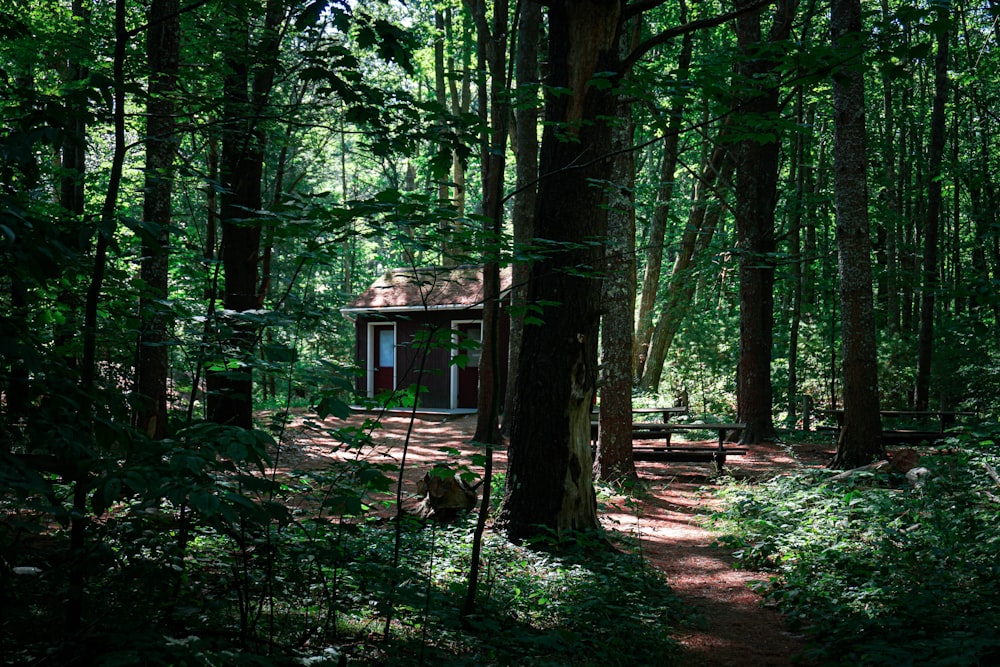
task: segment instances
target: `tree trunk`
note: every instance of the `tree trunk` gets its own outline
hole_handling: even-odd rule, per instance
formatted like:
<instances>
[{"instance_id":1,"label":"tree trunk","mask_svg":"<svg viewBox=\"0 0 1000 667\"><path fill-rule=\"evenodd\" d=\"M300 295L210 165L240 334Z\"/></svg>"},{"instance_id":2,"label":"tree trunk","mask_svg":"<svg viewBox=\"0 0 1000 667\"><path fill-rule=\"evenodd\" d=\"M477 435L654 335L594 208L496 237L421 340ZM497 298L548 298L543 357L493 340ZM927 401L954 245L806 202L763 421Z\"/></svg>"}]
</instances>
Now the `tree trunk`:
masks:
<instances>
[{"instance_id":1,"label":"tree trunk","mask_svg":"<svg viewBox=\"0 0 1000 667\"><path fill-rule=\"evenodd\" d=\"M86 90L91 89L87 80L91 74L87 64L92 56L84 45L90 38L92 3L81 0L72 0L71 9L74 21L81 34L75 45L66 50L69 54L63 71L64 109L65 119L62 129L62 144L60 148L60 175L58 193L58 201L65 217L62 225L60 243L83 254L89 251L89 232L84 231L86 207L86 181L88 133L87 119L91 117ZM83 306L77 292L68 286L62 286L57 298L61 311L67 315L65 323L54 324L54 347L60 351L67 366L72 370L78 369L79 353L75 343L80 324L79 317Z\"/></svg>"},{"instance_id":2,"label":"tree trunk","mask_svg":"<svg viewBox=\"0 0 1000 667\"><path fill-rule=\"evenodd\" d=\"M687 103L687 96L681 93L672 103L667 131L664 137L655 210L651 221L645 251L645 263L634 343L633 364L636 380L643 378L650 351L654 328L654 310L659 289L666 228L673 201L675 187L674 174L677 167L682 117ZM683 86L689 74L693 48L693 33L684 34L674 79ZM680 20L683 24L687 20L686 2L680 2ZM643 386L647 390L653 389Z\"/></svg>"},{"instance_id":3,"label":"tree trunk","mask_svg":"<svg viewBox=\"0 0 1000 667\"><path fill-rule=\"evenodd\" d=\"M699 254L710 246L724 207L720 190L728 185L734 166L734 160L731 148L724 139L727 134L724 128L718 135L715 148L710 155L695 186L688 218L678 253L672 268L662 306L655 325L640 386L643 391L656 391L660 383L665 360L675 336L683 321L694 294L696 283L692 275L692 263Z\"/></svg>"},{"instance_id":4,"label":"tree trunk","mask_svg":"<svg viewBox=\"0 0 1000 667\"><path fill-rule=\"evenodd\" d=\"M479 392L477 402L477 423L474 441L490 445L499 445L501 441L499 426L500 389L499 326L500 300L499 255L503 213L503 192L506 146L510 108L506 96L506 63L508 28L508 6L506 0L494 1L492 28L487 22L485 0L477 0L473 5L473 14L477 27L480 79L480 119L484 127L481 140L484 230L487 246L483 263L484 294Z\"/></svg>"},{"instance_id":5,"label":"tree trunk","mask_svg":"<svg viewBox=\"0 0 1000 667\"><path fill-rule=\"evenodd\" d=\"M737 419L747 425L741 440L744 444L774 439L771 374L774 298L773 294L775 238L774 217L780 145L775 138L762 139L750 136L737 145L736 218L737 242L740 258L740 346L737 379ZM761 44L760 11L741 15L737 20L737 41L745 57L739 66L740 84L746 87L737 114L744 124L743 130L772 137L779 132L773 125L760 126L761 120L778 112L778 90L776 82L766 82L773 74L776 63L753 53ZM777 7L771 42L786 38L790 25L787 6L783 2Z\"/></svg>"},{"instance_id":6,"label":"tree trunk","mask_svg":"<svg viewBox=\"0 0 1000 667\"><path fill-rule=\"evenodd\" d=\"M486 245L483 274L484 295L479 386L477 401L477 421L474 442L484 445L485 455L483 495L473 540L467 590L462 609L462 618L468 618L474 611L478 587L482 541L488 515L492 480L493 447L503 444L499 426L500 390L500 371L499 336L500 294L499 257L503 212L503 192L508 121L510 112L505 65L508 48L508 4L506 0L497 0L492 7L492 26L487 23L485 0L470 2L477 29L480 78L480 119L483 127L481 144L483 200L483 228ZM489 109L487 122L487 74L489 78Z\"/></svg>"},{"instance_id":7,"label":"tree trunk","mask_svg":"<svg viewBox=\"0 0 1000 667\"><path fill-rule=\"evenodd\" d=\"M515 259L512 263L512 286L511 293L508 379L504 403L503 430L505 435L509 435L516 387L520 366L520 350L527 303L527 288L530 276L530 264L517 258L529 248L534 232L534 211L537 200L538 153L537 123L539 114L538 105L539 78L538 67L538 52L541 22L541 6L534 2L522 2L520 7L515 68L517 88L514 116L515 121L516 191L512 212L513 238Z\"/></svg>"},{"instance_id":8,"label":"tree trunk","mask_svg":"<svg viewBox=\"0 0 1000 667\"><path fill-rule=\"evenodd\" d=\"M616 153L613 159L611 178L608 187L608 224L602 300L601 353L601 380L598 446L594 463L594 476L602 480L631 479L636 477L632 448L631 430L633 370L633 347L636 283L635 247L634 154L632 150L635 129L630 101L621 96L617 102L616 122L612 131L612 146ZM624 58L637 41L641 21L637 17L628 22L621 38L620 54Z\"/></svg>"},{"instance_id":9,"label":"tree trunk","mask_svg":"<svg viewBox=\"0 0 1000 667\"><path fill-rule=\"evenodd\" d=\"M790 168L790 180L794 187L794 198L788 226L788 236L791 282L788 308L789 312L788 375L787 409L790 422L794 423L798 409L798 367L799 335L802 316L803 279L802 233L805 166L807 150L806 145L808 139L805 133L797 133L794 139L794 146ZM801 126L805 126L803 91L800 87L796 92L796 120Z\"/></svg>"},{"instance_id":10,"label":"tree trunk","mask_svg":"<svg viewBox=\"0 0 1000 667\"><path fill-rule=\"evenodd\" d=\"M548 93L540 162L541 174L535 220L537 245L545 255L533 265L528 303L543 307L544 325L526 327L523 337L520 372L515 397L504 504L498 521L511 539L521 540L542 534L568 539L574 532L598 528L590 449L590 414L596 379L597 349L603 257L601 242L607 233L603 188L593 184L607 182L609 172L610 129L605 120L615 113L615 95L605 87L589 85L595 74L619 71L617 48L622 5L618 0L561 1L549 4L549 91L566 91L562 94Z\"/></svg>"},{"instance_id":11,"label":"tree trunk","mask_svg":"<svg viewBox=\"0 0 1000 667\"><path fill-rule=\"evenodd\" d=\"M264 111L273 85L280 39L278 28L284 16L280 0L268 0L260 42L251 50L249 24L234 19L232 35L239 35L237 44L229 46L223 89L223 131L220 173L223 186L221 201L222 244L221 256L224 274L223 302L225 311L217 315L221 343L218 358L212 361L206 377L209 390L207 412L210 421L248 428L252 426L253 396L253 366L256 327L244 318L244 313L261 307L258 273L261 233L261 225L253 221L262 207L262 186L265 140L263 124Z\"/></svg>"},{"instance_id":12,"label":"tree trunk","mask_svg":"<svg viewBox=\"0 0 1000 667\"><path fill-rule=\"evenodd\" d=\"M472 100L471 86L472 78L471 48L460 47L463 59L462 63L456 63L454 56L448 59L448 64L449 75L448 80L451 98L452 113L457 116L469 113ZM465 163L456 154L453 159L453 184L455 196L453 201L456 209L459 226L465 215L466 187ZM448 42L455 44L456 38L453 33L452 17L453 13L450 8L445 8L445 30L448 37ZM462 40L467 40L467 30L463 23L461 36L457 39Z\"/></svg>"},{"instance_id":13,"label":"tree trunk","mask_svg":"<svg viewBox=\"0 0 1000 667\"><path fill-rule=\"evenodd\" d=\"M87 128L86 121L89 116L86 98L77 87L84 85L90 71L78 52L67 62L64 76L68 92L66 104L66 119L61 155L61 166L62 174L60 182L59 199L63 209L75 216L82 216L85 209L85 188L84 175L86 167ZM89 3L82 0L72 0L72 14L81 26L90 26L90 12Z\"/></svg>"},{"instance_id":14,"label":"tree trunk","mask_svg":"<svg viewBox=\"0 0 1000 667\"><path fill-rule=\"evenodd\" d=\"M863 70L857 44L862 29L860 0L834 0L832 5L831 28L834 47L846 56L854 56L833 77L833 90L835 133L834 177L841 315L844 419L833 467L852 468L864 465L882 454L881 428L877 374L876 349L868 212L866 166L866 144Z\"/></svg>"},{"instance_id":15,"label":"tree trunk","mask_svg":"<svg viewBox=\"0 0 1000 667\"><path fill-rule=\"evenodd\" d=\"M160 439L166 434L167 408L168 350L167 344L170 314L164 305L168 297L169 226L171 222L171 199L173 180L173 166L177 148L174 113L179 65L180 29L177 0L153 0L149 11L150 27L147 36L147 57L150 69L147 109L144 221L151 225L150 233L154 235L143 239L140 277L145 289L140 296L141 322L137 353L136 387L139 403L134 421L136 427L151 438Z\"/></svg>"},{"instance_id":16,"label":"tree trunk","mask_svg":"<svg viewBox=\"0 0 1000 667\"><path fill-rule=\"evenodd\" d=\"M942 204L942 187L941 183L942 159L945 143L945 108L949 84L947 71L949 55L948 49L949 35L948 30L940 29L937 36L937 54L935 60L935 91L932 110L927 183L927 205L924 225L923 280L920 304L920 320L917 350L917 370L914 406L916 410L927 410L929 406L929 395L933 350L935 302L939 282L938 245ZM946 22L949 10L947 6L938 6L937 12L942 24Z\"/></svg>"},{"instance_id":17,"label":"tree trunk","mask_svg":"<svg viewBox=\"0 0 1000 667\"><path fill-rule=\"evenodd\" d=\"M125 87L125 69L128 38L125 0L115 2L115 35L113 55L113 152L104 199L102 205L90 281L87 287L82 334L79 395L84 398L78 414L86 440L78 443L72 454L71 469L73 507L70 522L70 564L65 606L66 632L72 636L81 630L85 604L87 555L86 546L90 516L88 501L91 495L94 455L101 447L95 435L95 397L98 368L97 355L97 342L99 311L108 264L108 251L116 234L118 217L117 210L126 154Z\"/></svg>"}]
</instances>

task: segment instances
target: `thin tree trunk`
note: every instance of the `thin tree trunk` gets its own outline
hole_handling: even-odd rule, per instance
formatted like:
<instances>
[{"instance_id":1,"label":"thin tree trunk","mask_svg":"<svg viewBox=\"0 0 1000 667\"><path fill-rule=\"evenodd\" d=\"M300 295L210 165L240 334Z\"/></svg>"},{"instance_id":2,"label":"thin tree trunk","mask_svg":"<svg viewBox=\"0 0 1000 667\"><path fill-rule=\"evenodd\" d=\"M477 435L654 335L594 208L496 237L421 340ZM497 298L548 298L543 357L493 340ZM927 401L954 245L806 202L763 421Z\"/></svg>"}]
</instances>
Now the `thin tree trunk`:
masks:
<instances>
[{"instance_id":1,"label":"thin tree trunk","mask_svg":"<svg viewBox=\"0 0 1000 667\"><path fill-rule=\"evenodd\" d=\"M485 531L492 485L493 448L502 444L499 423L501 393L500 380L500 364L505 361L499 354L500 285L499 270L499 251L503 214L503 192L506 146L510 111L505 64L508 50L508 5L506 0L498 0L492 4L492 25L487 24L486 0L476 0L470 4L476 25L480 73L480 119L484 127L481 140L484 228L484 236L488 241L483 266L484 294L479 392L477 402L477 423L473 441L485 447L485 460L481 506L474 535L467 591L462 610L462 618L468 618L474 611L478 587L482 538ZM489 114L487 123L486 76L489 75Z\"/></svg>"},{"instance_id":2,"label":"thin tree trunk","mask_svg":"<svg viewBox=\"0 0 1000 667\"><path fill-rule=\"evenodd\" d=\"M222 262L224 270L223 302L226 314L219 315L219 325L223 331L222 348L209 373L208 418L215 423L251 428L253 419L253 363L256 328L240 315L261 306L258 277L261 226L253 221L262 206L263 192L262 187L265 137L261 119L274 83L280 39L278 28L284 17L281 0L269 0L266 6L261 40L251 54L249 25L244 23L231 33L240 35L241 41L227 53L227 71L224 82L222 157L220 167L224 188L221 211L222 229Z\"/></svg>"},{"instance_id":3,"label":"thin tree trunk","mask_svg":"<svg viewBox=\"0 0 1000 667\"><path fill-rule=\"evenodd\" d=\"M139 275L146 290L140 295L141 324L138 345L136 376L136 388L139 402L134 423L137 428L151 438L160 439L166 434L167 410L168 350L167 346L170 317L164 306L168 297L169 227L172 219L171 200L173 181L173 166L177 148L174 113L180 50L179 0L153 0L149 11L150 26L147 36L147 55L150 71L147 110L144 220L152 225L151 236L144 237Z\"/></svg>"},{"instance_id":4,"label":"thin tree trunk","mask_svg":"<svg viewBox=\"0 0 1000 667\"><path fill-rule=\"evenodd\" d=\"M125 130L125 65L128 36L126 22L125 0L118 0L115 5L115 36L113 58L113 152L109 176L101 211L99 231L95 248L94 261L86 296L82 334L83 341L80 371L80 396L85 398L79 414L89 441L82 444L73 464L72 488L73 510L70 525L70 556L71 562L65 614L67 634L72 635L82 630L87 562L86 539L90 510L87 502L91 492L91 455L98 448L94 438L93 396L96 389L98 314L107 266L107 253L117 229L117 206L126 153Z\"/></svg>"},{"instance_id":5,"label":"thin tree trunk","mask_svg":"<svg viewBox=\"0 0 1000 667\"><path fill-rule=\"evenodd\" d=\"M667 221L672 207L675 184L674 176L678 160L681 123L688 97L682 93L673 100L666 134L663 140L656 205L649 229L645 253L645 268L642 282L634 343L633 364L635 376L640 382L644 375L654 329L654 310L659 289ZM682 85L689 76L693 47L693 35L687 32L683 38L676 69L675 80ZM686 22L687 10L686 3L682 0L680 4L680 22Z\"/></svg>"},{"instance_id":6,"label":"thin tree trunk","mask_svg":"<svg viewBox=\"0 0 1000 667\"><path fill-rule=\"evenodd\" d=\"M86 179L89 110L87 96L83 91L87 89L90 72L81 44L86 43L91 25L92 2L85 0L72 0L71 11L78 30L84 31L76 46L70 48L63 73L64 86L65 118L62 129L62 144L60 148L60 176L58 192L58 202L65 215L60 242L83 253L89 250L81 229L86 211ZM54 344L69 368L75 370L79 362L78 348L74 345L80 324L79 317L82 306L78 292L67 286L60 288L57 300L62 311L70 315L63 324L54 325Z\"/></svg>"},{"instance_id":7,"label":"thin tree trunk","mask_svg":"<svg viewBox=\"0 0 1000 667\"><path fill-rule=\"evenodd\" d=\"M457 116L469 113L471 107L472 97L471 88L472 76L471 49L461 48L465 60L459 64L453 57L448 58L449 83L452 113ZM460 225L465 213L466 203L466 181L465 164L456 154L453 159L453 184L455 196L453 201L457 212L457 224ZM456 39L453 30L452 10L445 8L444 21L446 35L449 43L455 43ZM462 34L458 39L467 40L467 31L463 23Z\"/></svg>"},{"instance_id":8,"label":"thin tree trunk","mask_svg":"<svg viewBox=\"0 0 1000 667\"><path fill-rule=\"evenodd\" d=\"M476 0L472 5L474 20L477 26L480 79L480 119L484 128L481 142L484 226L484 238L488 239L483 265L484 294L480 372L480 384L477 405L477 424L474 441L489 445L500 445L499 416L501 399L498 338L500 302L499 249L503 215L503 192L506 146L510 109L507 100L506 61L508 29L507 22L508 8L506 0L499 0L492 5L493 24L488 26L485 0Z\"/></svg>"},{"instance_id":9,"label":"thin tree trunk","mask_svg":"<svg viewBox=\"0 0 1000 667\"><path fill-rule=\"evenodd\" d=\"M807 136L803 133L797 133L794 139L794 146L790 171L790 180L794 185L794 200L789 221L788 236L791 278L789 311L788 378L787 410L790 420L794 423L798 409L798 367L799 335L802 316L803 281L802 233L805 169ZM805 114L803 89L799 88L796 92L796 120L803 127L805 123Z\"/></svg>"},{"instance_id":10,"label":"thin tree trunk","mask_svg":"<svg viewBox=\"0 0 1000 667\"><path fill-rule=\"evenodd\" d=\"M663 303L653 331L648 357L640 383L642 391L656 391L660 383L666 358L675 336L684 320L695 291L696 283L691 274L692 264L698 255L709 247L725 206L722 200L722 190L728 186L735 164L731 148L723 139L728 133L723 128L716 141L716 146L710 155L695 186L685 231L669 277Z\"/></svg>"},{"instance_id":11,"label":"thin tree trunk","mask_svg":"<svg viewBox=\"0 0 1000 667\"><path fill-rule=\"evenodd\" d=\"M935 92L932 110L928 170L927 206L924 226L923 269L923 280L920 304L920 323L917 350L917 370L914 406L916 410L927 410L929 406L929 395L934 339L934 321L936 293L939 284L938 245L942 204L942 187L941 183L942 159L945 143L945 107L949 85L947 69L949 56L949 32L941 29L937 36L937 54L935 60ZM937 11L943 25L948 17L949 6L938 6Z\"/></svg>"},{"instance_id":12,"label":"thin tree trunk","mask_svg":"<svg viewBox=\"0 0 1000 667\"><path fill-rule=\"evenodd\" d=\"M538 55L541 21L541 6L537 3L523 1L520 5L515 72L518 85L514 113L515 124L516 192L512 212L513 238L515 260L512 265L508 378L504 403L503 430L505 435L509 435L520 365L520 351L527 304L527 288L530 275L530 263L516 258L528 249L534 233L534 212L537 201L538 152L537 124L539 115L538 102L539 84Z\"/></svg>"}]
</instances>

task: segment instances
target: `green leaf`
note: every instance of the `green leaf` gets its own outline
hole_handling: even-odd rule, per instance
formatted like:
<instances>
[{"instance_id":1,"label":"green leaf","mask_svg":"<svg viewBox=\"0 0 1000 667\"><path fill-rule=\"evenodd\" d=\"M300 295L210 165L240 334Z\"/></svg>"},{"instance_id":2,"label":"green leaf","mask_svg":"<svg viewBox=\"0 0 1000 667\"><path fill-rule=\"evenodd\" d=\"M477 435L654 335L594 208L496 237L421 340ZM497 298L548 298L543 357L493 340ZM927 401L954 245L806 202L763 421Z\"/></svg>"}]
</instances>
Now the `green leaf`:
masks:
<instances>
[{"instance_id":1,"label":"green leaf","mask_svg":"<svg viewBox=\"0 0 1000 667\"><path fill-rule=\"evenodd\" d=\"M316 0L306 6L296 20L295 25L297 30L302 31L319 23L321 17L328 4L327 0Z\"/></svg>"}]
</instances>

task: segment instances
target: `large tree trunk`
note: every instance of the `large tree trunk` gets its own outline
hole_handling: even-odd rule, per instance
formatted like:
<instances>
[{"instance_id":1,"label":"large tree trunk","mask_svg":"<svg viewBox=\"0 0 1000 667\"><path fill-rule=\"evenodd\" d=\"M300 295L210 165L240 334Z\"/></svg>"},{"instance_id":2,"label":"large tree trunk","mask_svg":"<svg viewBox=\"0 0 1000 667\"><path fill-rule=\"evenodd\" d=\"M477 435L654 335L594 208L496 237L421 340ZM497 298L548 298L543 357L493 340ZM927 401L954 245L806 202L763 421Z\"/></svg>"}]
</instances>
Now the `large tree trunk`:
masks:
<instances>
[{"instance_id":1,"label":"large tree trunk","mask_svg":"<svg viewBox=\"0 0 1000 667\"><path fill-rule=\"evenodd\" d=\"M515 398L504 505L498 522L514 540L553 534L560 539L598 527L590 451L590 415L595 386L603 252L601 242L607 233L603 188L593 184L606 182L609 174L610 129L605 120L615 113L615 95L605 87L589 85L596 73L619 72L617 50L622 4L619 0L563 0L549 4L549 90L566 92L548 95L541 155L541 178L535 219L538 251L545 255L534 264L528 302L543 307L543 325L526 327L523 338L520 371Z\"/></svg>"},{"instance_id":2,"label":"large tree trunk","mask_svg":"<svg viewBox=\"0 0 1000 667\"><path fill-rule=\"evenodd\" d=\"M147 57L150 69L147 110L144 220L152 225L153 237L143 237L140 275L145 290L140 296L141 325L137 350L136 388L139 401L134 421L137 428L151 438L160 439L165 435L167 416L168 339L169 313L163 305L168 297L168 245L174 160L177 149L174 114L180 44L179 0L153 0L150 9L150 26L147 38Z\"/></svg>"},{"instance_id":3,"label":"large tree trunk","mask_svg":"<svg viewBox=\"0 0 1000 667\"><path fill-rule=\"evenodd\" d=\"M774 298L773 294L775 241L774 222L780 146L776 138L760 139L760 135L773 136L779 133L774 125L760 127L759 122L778 112L778 90L776 81L767 82L773 75L775 63L752 52L761 47L760 12L753 12L737 18L737 40L745 59L739 66L740 82L746 89L737 114L744 124L743 130L758 134L742 140L737 146L736 217L737 242L740 259L740 344L737 378L737 419L747 425L741 442L752 443L773 439L775 434L773 419L773 395L771 379ZM771 42L786 38L790 25L787 5L778 4L771 34Z\"/></svg>"},{"instance_id":4,"label":"large tree trunk","mask_svg":"<svg viewBox=\"0 0 1000 667\"><path fill-rule=\"evenodd\" d=\"M937 36L937 53L935 61L935 92L932 109L930 141L928 163L927 209L924 223L923 280L921 296L916 385L914 407L918 410L927 410L929 406L929 392L933 351L935 299L939 283L938 244L942 203L941 167L945 141L945 107L949 86L947 69L949 56L948 48L949 32L941 29ZM943 25L949 16L947 6L939 5L937 11Z\"/></svg>"},{"instance_id":5,"label":"large tree trunk","mask_svg":"<svg viewBox=\"0 0 1000 667\"><path fill-rule=\"evenodd\" d=\"M841 315L844 421L833 466L841 469L863 466L882 454L881 428L876 357L876 349L867 194L864 86L860 53L856 53L856 42L862 30L860 0L833 0L831 25L834 47L853 57L833 78L835 136L834 177Z\"/></svg>"},{"instance_id":6,"label":"large tree trunk","mask_svg":"<svg viewBox=\"0 0 1000 667\"><path fill-rule=\"evenodd\" d=\"M608 192L608 224L603 289L601 364L601 380L598 446L594 463L594 473L597 478L607 480L635 477L631 432L633 368L633 344L636 290L634 172L633 146L635 126L630 101L621 96L618 101L616 116L617 121L612 131L612 145L615 152ZM641 20L633 18L621 38L620 53L625 58L637 40Z\"/></svg>"},{"instance_id":7,"label":"large tree trunk","mask_svg":"<svg viewBox=\"0 0 1000 667\"><path fill-rule=\"evenodd\" d=\"M504 404L503 429L505 435L509 435L517 380L520 372L520 350L527 304L527 288L530 275L530 266L527 261L517 261L517 256L529 246L534 233L534 210L537 202L538 150L537 126L538 116L538 52L541 22L541 6L534 2L523 2L520 7L515 68L517 88L514 116L515 121L514 148L516 159L516 193L512 213L513 237L515 259L512 266L508 379Z\"/></svg>"}]
</instances>

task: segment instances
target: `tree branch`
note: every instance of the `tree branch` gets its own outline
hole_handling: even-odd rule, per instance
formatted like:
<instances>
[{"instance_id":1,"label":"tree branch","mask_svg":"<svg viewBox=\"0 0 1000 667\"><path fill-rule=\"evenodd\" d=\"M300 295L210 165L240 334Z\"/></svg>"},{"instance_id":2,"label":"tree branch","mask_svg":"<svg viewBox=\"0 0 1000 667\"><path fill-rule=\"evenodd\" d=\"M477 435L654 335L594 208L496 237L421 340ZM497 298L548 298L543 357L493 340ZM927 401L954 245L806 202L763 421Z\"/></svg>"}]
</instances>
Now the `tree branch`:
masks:
<instances>
[{"instance_id":1,"label":"tree branch","mask_svg":"<svg viewBox=\"0 0 1000 667\"><path fill-rule=\"evenodd\" d=\"M776 0L758 0L751 4L732 11L709 18L692 21L663 31L638 45L632 53L623 61L623 71L629 70L647 53L655 47L668 42L675 38L691 32L718 26L746 14L758 11L774 3ZM660 3L650 0L649 4L650 8ZM638 9L641 5L635 5Z\"/></svg>"}]
</instances>

